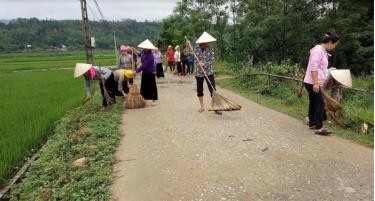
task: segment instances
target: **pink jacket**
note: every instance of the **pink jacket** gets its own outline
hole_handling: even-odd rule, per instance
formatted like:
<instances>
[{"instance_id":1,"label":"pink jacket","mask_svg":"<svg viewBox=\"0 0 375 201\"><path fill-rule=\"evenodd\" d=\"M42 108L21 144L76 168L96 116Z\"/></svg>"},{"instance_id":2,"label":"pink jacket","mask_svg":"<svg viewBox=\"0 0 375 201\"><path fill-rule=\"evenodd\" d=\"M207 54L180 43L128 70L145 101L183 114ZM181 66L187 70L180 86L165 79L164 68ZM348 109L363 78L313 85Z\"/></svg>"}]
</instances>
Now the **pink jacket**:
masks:
<instances>
[{"instance_id":1,"label":"pink jacket","mask_svg":"<svg viewBox=\"0 0 375 201\"><path fill-rule=\"evenodd\" d=\"M318 80L320 85L324 84L326 80L328 72L328 54L326 50L320 45L316 45L315 47L310 50L310 56L304 80L304 82L309 84L313 84L312 73L310 72L314 71L318 71Z\"/></svg>"}]
</instances>

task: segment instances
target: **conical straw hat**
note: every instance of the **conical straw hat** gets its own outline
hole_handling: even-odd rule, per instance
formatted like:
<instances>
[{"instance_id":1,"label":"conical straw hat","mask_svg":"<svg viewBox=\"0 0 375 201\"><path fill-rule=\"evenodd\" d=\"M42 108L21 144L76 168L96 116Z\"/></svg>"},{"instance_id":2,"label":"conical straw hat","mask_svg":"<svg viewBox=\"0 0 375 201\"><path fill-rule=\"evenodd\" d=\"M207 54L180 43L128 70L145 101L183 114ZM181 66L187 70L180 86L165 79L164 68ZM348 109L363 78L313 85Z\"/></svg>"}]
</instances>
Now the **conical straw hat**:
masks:
<instances>
[{"instance_id":1,"label":"conical straw hat","mask_svg":"<svg viewBox=\"0 0 375 201\"><path fill-rule=\"evenodd\" d=\"M146 40L142 42L142 43L138 45L139 48L148 49L157 49L151 42L149 39L146 39Z\"/></svg>"},{"instance_id":2,"label":"conical straw hat","mask_svg":"<svg viewBox=\"0 0 375 201\"><path fill-rule=\"evenodd\" d=\"M350 70L346 69L341 69L343 70L336 69L338 70L331 70L330 73L333 78L338 82L343 85L347 87L352 87L352 82Z\"/></svg>"},{"instance_id":3,"label":"conical straw hat","mask_svg":"<svg viewBox=\"0 0 375 201\"><path fill-rule=\"evenodd\" d=\"M196 42L196 44L203 43L207 43L216 41L216 39L206 32L204 32L199 38Z\"/></svg>"},{"instance_id":4,"label":"conical straw hat","mask_svg":"<svg viewBox=\"0 0 375 201\"><path fill-rule=\"evenodd\" d=\"M88 71L92 66L92 64L80 63L76 63L76 65L74 73L74 78L76 78L82 75Z\"/></svg>"}]
</instances>

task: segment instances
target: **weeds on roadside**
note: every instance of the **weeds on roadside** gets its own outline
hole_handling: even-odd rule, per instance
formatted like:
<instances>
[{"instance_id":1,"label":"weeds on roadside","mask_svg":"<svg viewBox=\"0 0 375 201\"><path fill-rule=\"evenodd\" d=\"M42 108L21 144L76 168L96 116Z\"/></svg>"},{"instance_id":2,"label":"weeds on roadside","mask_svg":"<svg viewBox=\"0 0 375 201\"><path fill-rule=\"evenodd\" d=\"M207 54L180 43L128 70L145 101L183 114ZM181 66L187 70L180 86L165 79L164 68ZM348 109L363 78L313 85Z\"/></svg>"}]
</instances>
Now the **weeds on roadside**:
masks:
<instances>
[{"instance_id":1,"label":"weeds on roadside","mask_svg":"<svg viewBox=\"0 0 375 201\"><path fill-rule=\"evenodd\" d=\"M63 118L58 123L53 135L49 139L41 151L40 158L36 160L22 179L11 192L11 200L107 200L109 193L108 186L112 179L112 165L115 160L113 153L119 141L118 126L121 117L122 109L122 104L114 105L110 111L106 112L99 112L99 95L95 95L93 100L78 108L70 112ZM73 165L73 161L83 157L87 158L87 164L78 168Z\"/></svg>"}]
</instances>

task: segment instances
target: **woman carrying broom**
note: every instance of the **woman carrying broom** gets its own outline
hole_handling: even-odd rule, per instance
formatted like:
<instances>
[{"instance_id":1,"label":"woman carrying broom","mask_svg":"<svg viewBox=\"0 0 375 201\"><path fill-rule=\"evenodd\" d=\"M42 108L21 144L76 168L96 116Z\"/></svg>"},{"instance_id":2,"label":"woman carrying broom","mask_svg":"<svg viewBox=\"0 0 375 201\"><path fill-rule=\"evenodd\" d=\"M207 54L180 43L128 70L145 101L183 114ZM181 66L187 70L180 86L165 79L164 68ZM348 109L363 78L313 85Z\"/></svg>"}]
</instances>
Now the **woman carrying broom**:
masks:
<instances>
[{"instance_id":1,"label":"woman carrying broom","mask_svg":"<svg viewBox=\"0 0 375 201\"><path fill-rule=\"evenodd\" d=\"M214 53L213 49L209 47L209 43L217 40L206 32L204 32L195 43L199 46L195 47L194 52L197 56L199 60L195 60L195 65L198 66L196 72L197 95L200 103L200 107L198 111L201 113L205 111L204 101L203 84L205 79L210 92L212 98L213 88L212 89L213 86L216 90L213 67L214 59ZM210 85L205 77L204 72L205 72L208 78L212 85L212 87ZM216 111L215 109L215 113L219 115L223 115L221 111Z\"/></svg>"},{"instance_id":2,"label":"woman carrying broom","mask_svg":"<svg viewBox=\"0 0 375 201\"><path fill-rule=\"evenodd\" d=\"M309 129L316 129L315 134L323 135L327 135L332 133L324 128L323 127L323 121L327 119L327 117L324 109L325 105L321 88L326 81L328 73L328 57L329 55L327 51L331 51L335 49L336 46L339 42L339 37L337 34L328 32L323 36L322 43L316 46L310 50L310 56L304 80L305 87L308 92L309 96L309 108L308 112L309 120Z\"/></svg>"},{"instance_id":3,"label":"woman carrying broom","mask_svg":"<svg viewBox=\"0 0 375 201\"><path fill-rule=\"evenodd\" d=\"M114 76L111 70L105 67L100 67L94 66L91 64L77 63L75 68L74 75L75 78L79 77L83 75L84 75L86 90L86 100L92 99L91 98L91 92L90 94L91 86L91 81L95 80L99 80L100 87L101 93L103 97L102 106L101 110L103 111L107 109L108 106L114 103L115 103L115 89L116 91L115 85Z\"/></svg>"},{"instance_id":4,"label":"woman carrying broom","mask_svg":"<svg viewBox=\"0 0 375 201\"><path fill-rule=\"evenodd\" d=\"M142 72L141 85L141 90L140 90L142 95L145 100L152 100L152 105L155 106L156 104L156 100L158 100L158 95L156 82L155 75L156 67L155 69L154 57L152 51L153 50L158 49L147 39L138 46L138 47L144 49L141 53L141 61L142 65L134 72L138 73Z\"/></svg>"}]
</instances>

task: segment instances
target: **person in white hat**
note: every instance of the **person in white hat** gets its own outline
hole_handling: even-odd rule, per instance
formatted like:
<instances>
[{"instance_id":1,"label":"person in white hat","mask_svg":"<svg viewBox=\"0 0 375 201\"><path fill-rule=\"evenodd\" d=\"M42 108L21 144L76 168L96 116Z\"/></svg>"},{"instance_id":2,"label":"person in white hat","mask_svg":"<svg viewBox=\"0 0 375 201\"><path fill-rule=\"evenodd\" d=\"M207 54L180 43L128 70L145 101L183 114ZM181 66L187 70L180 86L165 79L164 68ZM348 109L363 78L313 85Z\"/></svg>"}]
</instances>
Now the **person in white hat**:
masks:
<instances>
[{"instance_id":1,"label":"person in white hat","mask_svg":"<svg viewBox=\"0 0 375 201\"><path fill-rule=\"evenodd\" d=\"M175 48L174 59L175 59L175 63L177 68L177 72L179 76L182 75L182 70L181 55L180 47L178 44Z\"/></svg>"},{"instance_id":2,"label":"person in white hat","mask_svg":"<svg viewBox=\"0 0 375 201\"><path fill-rule=\"evenodd\" d=\"M206 32L204 32L198 39L195 43L199 46L195 47L194 51L200 61L195 60L195 65L197 66L196 71L197 96L198 96L200 107L198 111L202 113L203 111L204 113L205 109L203 98L204 96L203 89L203 84L205 79L204 72L205 72L208 78L214 87L216 87L215 83L213 67L214 59L215 55L213 50L210 46L209 48L209 43L217 40ZM212 97L213 88L207 83L207 85ZM219 111L215 111L216 114L220 115L223 113Z\"/></svg>"},{"instance_id":3,"label":"person in white hat","mask_svg":"<svg viewBox=\"0 0 375 201\"><path fill-rule=\"evenodd\" d=\"M323 128L323 121L327 119L326 114L324 110L325 106L323 95L321 91L321 86L323 86L327 78L328 66L328 55L329 57L328 51L334 50L336 46L339 42L339 36L334 33L327 32L322 39L322 43L317 45L310 50L310 56L304 80L305 87L308 92L309 96L309 108L308 112L309 120L309 125L310 129L316 129L315 134L326 135L331 134L327 129Z\"/></svg>"},{"instance_id":4,"label":"person in white hat","mask_svg":"<svg viewBox=\"0 0 375 201\"><path fill-rule=\"evenodd\" d=\"M154 57L152 51L153 50L158 49L147 39L138 46L144 50L141 53L141 61L142 65L134 72L138 73L142 72L141 85L140 90L141 94L145 100L151 100L153 106L156 105L156 100L158 100L158 94L155 75L156 69L154 61Z\"/></svg>"},{"instance_id":5,"label":"person in white hat","mask_svg":"<svg viewBox=\"0 0 375 201\"><path fill-rule=\"evenodd\" d=\"M103 80L104 82L104 86L107 91L109 96L115 101L115 89L116 91L115 86L114 76L112 72L109 68L103 67L93 66L92 64L78 63L77 62L74 73L74 77L77 78L83 75L85 80L86 97L86 101L87 100L91 99L91 81L95 80L99 80L100 87L101 93L103 97L102 105L102 109L100 110L106 110L108 105L107 101L104 95Z\"/></svg>"}]
</instances>

